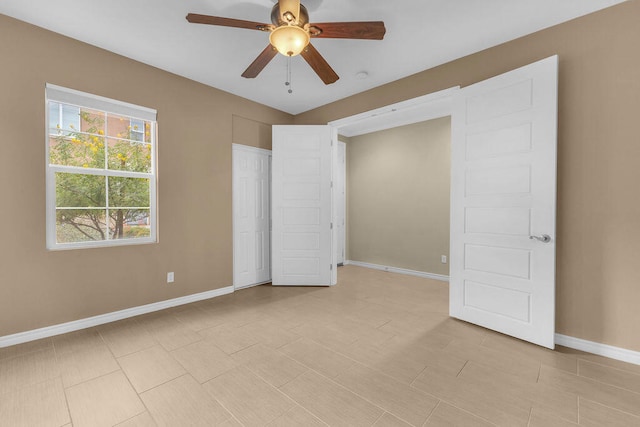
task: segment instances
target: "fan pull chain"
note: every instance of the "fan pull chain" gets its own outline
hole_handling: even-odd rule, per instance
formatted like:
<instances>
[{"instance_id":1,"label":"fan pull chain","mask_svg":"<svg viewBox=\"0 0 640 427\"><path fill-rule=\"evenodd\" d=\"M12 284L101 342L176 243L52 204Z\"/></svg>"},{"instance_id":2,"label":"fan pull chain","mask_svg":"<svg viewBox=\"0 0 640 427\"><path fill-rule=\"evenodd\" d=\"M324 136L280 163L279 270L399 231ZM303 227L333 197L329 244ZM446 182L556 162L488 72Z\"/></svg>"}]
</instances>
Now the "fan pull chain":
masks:
<instances>
[{"instance_id":1,"label":"fan pull chain","mask_svg":"<svg viewBox=\"0 0 640 427\"><path fill-rule=\"evenodd\" d=\"M292 71L291 70L291 58L290 55L287 59L287 74L286 78L285 85L288 86L288 93L291 94L293 93L291 82Z\"/></svg>"}]
</instances>

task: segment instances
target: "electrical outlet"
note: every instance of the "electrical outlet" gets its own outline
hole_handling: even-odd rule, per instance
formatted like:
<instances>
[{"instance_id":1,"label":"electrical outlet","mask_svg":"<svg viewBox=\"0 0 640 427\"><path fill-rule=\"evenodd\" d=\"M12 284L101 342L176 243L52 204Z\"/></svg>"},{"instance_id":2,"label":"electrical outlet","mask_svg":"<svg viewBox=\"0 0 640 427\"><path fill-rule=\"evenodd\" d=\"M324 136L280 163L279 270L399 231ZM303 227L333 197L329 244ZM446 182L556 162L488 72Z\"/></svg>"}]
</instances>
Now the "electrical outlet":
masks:
<instances>
[{"instance_id":1,"label":"electrical outlet","mask_svg":"<svg viewBox=\"0 0 640 427\"><path fill-rule=\"evenodd\" d=\"M174 274L174 272L168 272L167 275L167 283L173 283L175 279Z\"/></svg>"},{"instance_id":2,"label":"electrical outlet","mask_svg":"<svg viewBox=\"0 0 640 427\"><path fill-rule=\"evenodd\" d=\"M445 255L441 255L441 263L446 264L447 262L447 256Z\"/></svg>"}]
</instances>

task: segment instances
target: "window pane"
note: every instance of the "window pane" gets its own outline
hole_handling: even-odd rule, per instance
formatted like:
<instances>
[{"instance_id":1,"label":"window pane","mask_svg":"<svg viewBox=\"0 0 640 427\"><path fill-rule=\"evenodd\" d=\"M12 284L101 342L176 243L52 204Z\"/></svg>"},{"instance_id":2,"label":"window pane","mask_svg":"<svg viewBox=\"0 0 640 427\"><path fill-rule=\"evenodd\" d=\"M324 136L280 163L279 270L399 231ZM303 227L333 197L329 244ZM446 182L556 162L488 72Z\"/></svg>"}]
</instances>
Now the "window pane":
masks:
<instances>
[{"instance_id":1,"label":"window pane","mask_svg":"<svg viewBox=\"0 0 640 427\"><path fill-rule=\"evenodd\" d=\"M135 178L109 177L109 231L111 239L133 238L150 237L150 219L149 179Z\"/></svg>"},{"instance_id":2,"label":"window pane","mask_svg":"<svg viewBox=\"0 0 640 427\"><path fill-rule=\"evenodd\" d=\"M108 168L114 170L123 170L127 171L151 173L151 144L110 138L108 141Z\"/></svg>"},{"instance_id":3,"label":"window pane","mask_svg":"<svg viewBox=\"0 0 640 427\"><path fill-rule=\"evenodd\" d=\"M131 139L135 141L141 141L139 142L145 141L144 136L144 121L132 118L130 121L130 125Z\"/></svg>"},{"instance_id":4,"label":"window pane","mask_svg":"<svg viewBox=\"0 0 640 427\"><path fill-rule=\"evenodd\" d=\"M108 177L109 187L109 208L143 208L148 209L150 205L149 190L149 179L141 178Z\"/></svg>"},{"instance_id":5,"label":"window pane","mask_svg":"<svg viewBox=\"0 0 640 427\"><path fill-rule=\"evenodd\" d=\"M58 209L56 212L56 235L57 243L67 243L106 240L106 209Z\"/></svg>"},{"instance_id":6,"label":"window pane","mask_svg":"<svg viewBox=\"0 0 640 427\"><path fill-rule=\"evenodd\" d=\"M135 141L151 142L151 122L124 116L110 114L108 118L108 123L107 125L109 137L118 138Z\"/></svg>"},{"instance_id":7,"label":"window pane","mask_svg":"<svg viewBox=\"0 0 640 427\"><path fill-rule=\"evenodd\" d=\"M49 133L56 133L57 129L61 129L60 110L61 107L59 103L53 102L49 102Z\"/></svg>"},{"instance_id":8,"label":"window pane","mask_svg":"<svg viewBox=\"0 0 640 427\"><path fill-rule=\"evenodd\" d=\"M49 102L49 133L52 135L68 135L72 132L76 132L80 130L80 111L79 107L53 102Z\"/></svg>"},{"instance_id":9,"label":"window pane","mask_svg":"<svg viewBox=\"0 0 640 427\"><path fill-rule=\"evenodd\" d=\"M80 111L79 107L63 104L60 105L62 110L61 115L62 120L61 127L64 130L80 131Z\"/></svg>"},{"instance_id":10,"label":"window pane","mask_svg":"<svg viewBox=\"0 0 640 427\"><path fill-rule=\"evenodd\" d=\"M102 112L79 108L74 106L52 102L49 102L49 129L50 164L91 168L104 168L104 132L105 114Z\"/></svg>"},{"instance_id":11,"label":"window pane","mask_svg":"<svg viewBox=\"0 0 640 427\"><path fill-rule=\"evenodd\" d=\"M66 173L60 172L56 174L56 208L90 208L99 207L104 208L106 205L106 177L102 176L80 174Z\"/></svg>"},{"instance_id":12,"label":"window pane","mask_svg":"<svg viewBox=\"0 0 640 427\"><path fill-rule=\"evenodd\" d=\"M81 119L80 126L79 130L85 133L90 133L99 136L104 136L105 132L105 113L100 111L90 110L91 109L82 108L79 114Z\"/></svg>"},{"instance_id":13,"label":"window pane","mask_svg":"<svg viewBox=\"0 0 640 427\"><path fill-rule=\"evenodd\" d=\"M90 135L77 132L67 132L69 133L57 135L50 135L49 140L50 164L79 167L104 169L105 147L104 137L96 135Z\"/></svg>"},{"instance_id":14,"label":"window pane","mask_svg":"<svg viewBox=\"0 0 640 427\"><path fill-rule=\"evenodd\" d=\"M109 209L109 234L111 239L127 239L144 238L150 236L150 209Z\"/></svg>"}]
</instances>

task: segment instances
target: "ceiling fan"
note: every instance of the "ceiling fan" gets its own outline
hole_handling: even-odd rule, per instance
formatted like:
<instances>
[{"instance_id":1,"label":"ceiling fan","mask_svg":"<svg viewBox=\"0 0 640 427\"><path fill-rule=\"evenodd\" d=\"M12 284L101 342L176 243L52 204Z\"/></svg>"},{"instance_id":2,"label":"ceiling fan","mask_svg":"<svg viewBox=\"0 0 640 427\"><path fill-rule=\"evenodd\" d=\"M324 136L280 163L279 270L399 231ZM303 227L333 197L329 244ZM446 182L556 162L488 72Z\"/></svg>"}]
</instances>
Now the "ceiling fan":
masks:
<instances>
[{"instance_id":1,"label":"ceiling fan","mask_svg":"<svg viewBox=\"0 0 640 427\"><path fill-rule=\"evenodd\" d=\"M270 24L213 16L189 13L186 18L188 22L256 30L270 32L269 39L270 43L241 75L246 78L255 78L275 56L278 52L286 56L290 57L300 54L326 85L336 82L340 78L327 62L310 42L310 38L336 38L382 40L386 31L383 21L353 22L309 23L309 17L307 9L297 0L280 0L272 7Z\"/></svg>"}]
</instances>

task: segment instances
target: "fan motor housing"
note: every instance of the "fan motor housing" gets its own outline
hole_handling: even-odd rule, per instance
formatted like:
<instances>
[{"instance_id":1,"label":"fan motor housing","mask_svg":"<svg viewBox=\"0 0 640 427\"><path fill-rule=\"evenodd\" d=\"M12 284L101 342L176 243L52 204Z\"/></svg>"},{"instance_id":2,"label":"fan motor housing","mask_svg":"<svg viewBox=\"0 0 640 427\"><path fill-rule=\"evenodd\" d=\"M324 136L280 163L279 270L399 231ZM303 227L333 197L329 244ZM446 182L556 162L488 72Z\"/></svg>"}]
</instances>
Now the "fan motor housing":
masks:
<instances>
[{"instance_id":1,"label":"fan motor housing","mask_svg":"<svg viewBox=\"0 0 640 427\"><path fill-rule=\"evenodd\" d=\"M271 22L277 27L284 25L288 25L289 23L282 19L282 15L280 12L280 4L276 3L272 9L271 14ZM298 18L298 26L303 27L309 23L309 17L307 9L304 5L300 4L300 15Z\"/></svg>"}]
</instances>

